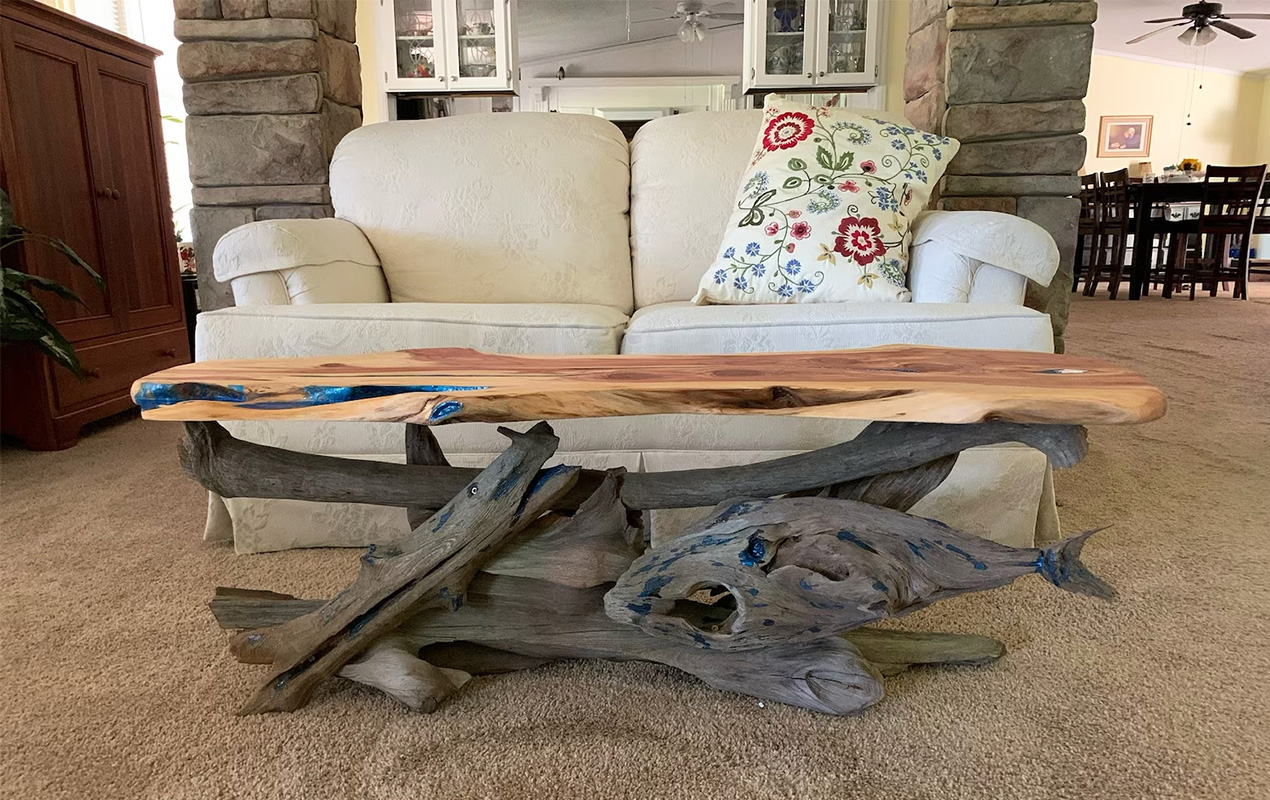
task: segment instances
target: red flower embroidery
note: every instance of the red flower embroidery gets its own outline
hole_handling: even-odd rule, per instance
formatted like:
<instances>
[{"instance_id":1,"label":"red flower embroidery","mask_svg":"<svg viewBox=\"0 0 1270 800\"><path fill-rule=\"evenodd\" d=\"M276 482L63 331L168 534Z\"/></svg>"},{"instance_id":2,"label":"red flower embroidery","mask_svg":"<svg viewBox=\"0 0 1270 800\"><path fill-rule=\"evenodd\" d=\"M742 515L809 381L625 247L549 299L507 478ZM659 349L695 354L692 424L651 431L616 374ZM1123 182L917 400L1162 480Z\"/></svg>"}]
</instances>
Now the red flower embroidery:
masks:
<instances>
[{"instance_id":1,"label":"red flower embroidery","mask_svg":"<svg viewBox=\"0 0 1270 800\"><path fill-rule=\"evenodd\" d=\"M813 120L806 115L798 112L786 112L777 116L768 124L763 136L763 145L766 150L771 151L791 148L811 135L814 125Z\"/></svg>"},{"instance_id":2,"label":"red flower embroidery","mask_svg":"<svg viewBox=\"0 0 1270 800\"><path fill-rule=\"evenodd\" d=\"M786 252L793 253L795 248L795 244L791 242L785 246Z\"/></svg>"},{"instance_id":3,"label":"red flower embroidery","mask_svg":"<svg viewBox=\"0 0 1270 800\"><path fill-rule=\"evenodd\" d=\"M906 189L903 196L902 205L906 206L911 203L913 196L913 191L911 187Z\"/></svg>"},{"instance_id":4,"label":"red flower embroidery","mask_svg":"<svg viewBox=\"0 0 1270 800\"><path fill-rule=\"evenodd\" d=\"M802 240L808 237L811 232L811 226L805 221L794 222L790 229L791 235L796 239Z\"/></svg>"},{"instance_id":5,"label":"red flower embroidery","mask_svg":"<svg viewBox=\"0 0 1270 800\"><path fill-rule=\"evenodd\" d=\"M872 174L876 172L876 164L871 160L866 160L861 163L860 168L866 174Z\"/></svg>"},{"instance_id":6,"label":"red flower embroidery","mask_svg":"<svg viewBox=\"0 0 1270 800\"><path fill-rule=\"evenodd\" d=\"M859 266L864 266L885 255L886 247L882 240L880 226L875 218L860 218L851 216L842 219L838 229L839 236L835 240L834 250L843 256L853 258Z\"/></svg>"},{"instance_id":7,"label":"red flower embroidery","mask_svg":"<svg viewBox=\"0 0 1270 800\"><path fill-rule=\"evenodd\" d=\"M780 226L775 222L771 222L765 229L766 234L770 236L775 236L779 232Z\"/></svg>"},{"instance_id":8,"label":"red flower embroidery","mask_svg":"<svg viewBox=\"0 0 1270 800\"><path fill-rule=\"evenodd\" d=\"M798 210L791 210L788 212L788 216L795 219L801 216L802 212Z\"/></svg>"},{"instance_id":9,"label":"red flower embroidery","mask_svg":"<svg viewBox=\"0 0 1270 800\"><path fill-rule=\"evenodd\" d=\"M838 186L839 190L853 193L859 191L859 187L857 183L848 179Z\"/></svg>"}]
</instances>

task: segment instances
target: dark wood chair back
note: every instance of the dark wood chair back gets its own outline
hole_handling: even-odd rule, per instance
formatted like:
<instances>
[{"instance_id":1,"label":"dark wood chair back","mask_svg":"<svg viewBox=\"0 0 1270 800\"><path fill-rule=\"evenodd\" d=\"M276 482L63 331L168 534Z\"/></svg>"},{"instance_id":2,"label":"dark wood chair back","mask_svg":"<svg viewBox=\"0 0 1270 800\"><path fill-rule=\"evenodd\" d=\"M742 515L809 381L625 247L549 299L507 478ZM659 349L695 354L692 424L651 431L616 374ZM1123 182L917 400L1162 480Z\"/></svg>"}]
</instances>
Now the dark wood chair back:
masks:
<instances>
[{"instance_id":1,"label":"dark wood chair back","mask_svg":"<svg viewBox=\"0 0 1270 800\"><path fill-rule=\"evenodd\" d=\"M1079 228L1081 233L1092 233L1096 231L1099 221L1099 173L1093 173L1080 176L1081 187L1079 196L1080 202Z\"/></svg>"},{"instance_id":2,"label":"dark wood chair back","mask_svg":"<svg viewBox=\"0 0 1270 800\"><path fill-rule=\"evenodd\" d=\"M1113 172L1101 174L1100 189L1100 220L1103 227L1109 229L1127 230L1129 223L1129 174L1127 168Z\"/></svg>"},{"instance_id":3,"label":"dark wood chair back","mask_svg":"<svg viewBox=\"0 0 1270 800\"><path fill-rule=\"evenodd\" d=\"M1260 208L1266 173L1266 164L1248 167L1211 166L1207 169L1199 221L1199 232L1212 234L1250 234Z\"/></svg>"}]
</instances>

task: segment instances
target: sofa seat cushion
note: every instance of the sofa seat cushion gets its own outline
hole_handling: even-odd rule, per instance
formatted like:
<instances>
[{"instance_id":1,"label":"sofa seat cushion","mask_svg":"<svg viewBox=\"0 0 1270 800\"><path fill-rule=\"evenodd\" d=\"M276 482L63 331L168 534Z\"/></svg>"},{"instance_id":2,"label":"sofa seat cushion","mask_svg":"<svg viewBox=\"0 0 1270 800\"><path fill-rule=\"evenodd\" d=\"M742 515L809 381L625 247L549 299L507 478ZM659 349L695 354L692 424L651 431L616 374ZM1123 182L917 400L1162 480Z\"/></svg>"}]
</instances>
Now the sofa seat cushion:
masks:
<instances>
[{"instance_id":1,"label":"sofa seat cushion","mask_svg":"<svg viewBox=\"0 0 1270 800\"><path fill-rule=\"evenodd\" d=\"M294 306L252 306L227 308L198 315L196 359L283 357L322 355L343 355L413 348L464 347L509 354L616 354L628 317L609 306L562 304L337 303Z\"/></svg>"},{"instance_id":2,"label":"sofa seat cushion","mask_svg":"<svg viewBox=\"0 0 1270 800\"><path fill-rule=\"evenodd\" d=\"M621 346L623 354L769 352L867 348L887 344L912 344L954 347L1053 351L1053 337L1048 315L1014 304L901 303L879 302L778 305L717 305L699 306L686 302L663 303L639 309L631 319Z\"/></svg>"}]
</instances>

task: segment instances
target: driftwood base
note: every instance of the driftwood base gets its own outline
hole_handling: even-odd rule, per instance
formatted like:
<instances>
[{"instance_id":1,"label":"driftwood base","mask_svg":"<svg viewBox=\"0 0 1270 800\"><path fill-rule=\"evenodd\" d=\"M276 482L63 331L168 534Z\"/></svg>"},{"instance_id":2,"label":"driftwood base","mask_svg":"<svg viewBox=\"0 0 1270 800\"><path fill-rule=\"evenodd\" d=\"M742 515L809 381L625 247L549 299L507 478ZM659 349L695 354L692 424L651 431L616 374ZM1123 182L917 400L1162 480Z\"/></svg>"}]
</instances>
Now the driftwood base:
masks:
<instances>
[{"instance_id":1,"label":"driftwood base","mask_svg":"<svg viewBox=\"0 0 1270 800\"><path fill-rule=\"evenodd\" d=\"M1045 451L1056 465L1069 466L1085 453L1084 429L1072 426L987 423L977 425L873 424L855 441L801 456L746 467L644 475L542 467L559 443L546 422L523 434L506 431L509 449L484 471L450 468L426 427L408 425L406 465L379 464L288 452L235 440L215 424L188 423L182 462L193 477L220 494L406 505L414 532L392 553L370 548L352 585L330 601L303 600L267 591L220 589L210 605L221 627L236 630L229 649L240 661L271 664L273 671L242 714L302 707L318 684L334 674L375 687L414 709L428 712L478 674L502 673L569 658L652 661L677 667L714 687L833 714L857 713L883 698L883 677L920 664L985 664L1005 652L1001 643L981 636L912 633L863 627L957 594L993 588L1034 572L1070 591L1110 598L1112 589L1085 569L1078 557L1088 533L1043 549L1005 547L904 512L946 477L961 449L987 443L1020 440ZM722 501L714 513L679 538L649 550L639 525L642 510Z\"/></svg>"}]
</instances>

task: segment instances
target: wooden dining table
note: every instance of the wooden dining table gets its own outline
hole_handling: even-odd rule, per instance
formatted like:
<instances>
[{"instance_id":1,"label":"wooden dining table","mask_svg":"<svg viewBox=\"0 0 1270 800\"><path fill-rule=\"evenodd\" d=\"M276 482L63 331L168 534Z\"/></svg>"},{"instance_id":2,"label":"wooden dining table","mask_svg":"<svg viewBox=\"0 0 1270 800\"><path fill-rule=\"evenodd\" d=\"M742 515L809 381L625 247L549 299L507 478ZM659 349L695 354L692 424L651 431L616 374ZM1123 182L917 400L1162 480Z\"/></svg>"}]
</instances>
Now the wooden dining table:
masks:
<instances>
[{"instance_id":1,"label":"wooden dining table","mask_svg":"<svg viewBox=\"0 0 1270 800\"><path fill-rule=\"evenodd\" d=\"M1129 186L1134 243L1130 274L1129 300L1139 300L1150 276L1151 261L1154 248L1150 246L1151 240L1155 234L1198 233L1198 219L1169 220L1159 216L1151 216L1150 211L1153 204L1166 203L1202 203L1205 184L1200 182L1135 183ZM1253 235L1270 234L1270 217L1263 214L1254 220Z\"/></svg>"}]
</instances>

